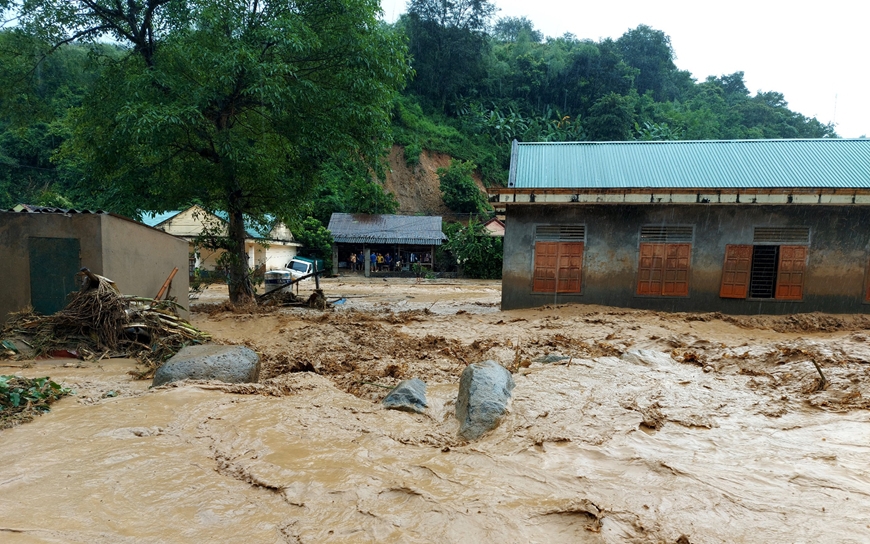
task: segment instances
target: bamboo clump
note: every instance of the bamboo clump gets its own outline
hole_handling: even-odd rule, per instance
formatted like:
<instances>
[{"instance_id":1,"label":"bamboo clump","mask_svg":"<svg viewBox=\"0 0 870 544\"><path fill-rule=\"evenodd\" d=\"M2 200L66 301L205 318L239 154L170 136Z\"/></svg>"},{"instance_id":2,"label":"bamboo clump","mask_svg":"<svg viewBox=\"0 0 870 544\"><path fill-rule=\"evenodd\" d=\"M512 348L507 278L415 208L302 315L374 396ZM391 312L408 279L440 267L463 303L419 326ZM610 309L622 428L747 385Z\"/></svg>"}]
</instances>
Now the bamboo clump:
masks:
<instances>
[{"instance_id":1,"label":"bamboo clump","mask_svg":"<svg viewBox=\"0 0 870 544\"><path fill-rule=\"evenodd\" d=\"M151 376L158 366L186 345L208 342L211 337L180 317L177 311L180 306L173 301L120 294L111 280L95 275L83 285L81 290L72 295L64 308L55 314L46 316L38 314L30 309L11 315L3 331L3 338L14 336L25 337L27 345L33 348L35 357L48 355L57 350L74 350L79 357L85 359L120 357L136 358L145 369L135 374L143 379Z\"/></svg>"}]
</instances>

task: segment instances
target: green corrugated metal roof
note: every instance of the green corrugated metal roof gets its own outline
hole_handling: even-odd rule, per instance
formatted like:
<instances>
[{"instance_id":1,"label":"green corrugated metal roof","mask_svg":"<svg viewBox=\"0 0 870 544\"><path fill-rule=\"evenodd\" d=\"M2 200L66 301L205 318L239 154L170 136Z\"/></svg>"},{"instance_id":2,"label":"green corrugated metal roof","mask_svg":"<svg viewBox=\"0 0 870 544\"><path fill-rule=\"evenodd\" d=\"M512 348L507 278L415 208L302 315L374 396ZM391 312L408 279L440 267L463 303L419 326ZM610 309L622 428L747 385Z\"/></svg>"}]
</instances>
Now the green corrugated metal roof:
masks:
<instances>
[{"instance_id":1,"label":"green corrugated metal roof","mask_svg":"<svg viewBox=\"0 0 870 544\"><path fill-rule=\"evenodd\" d=\"M803 139L799 140L743 140L709 141L529 143L515 143L512 154L509 187L522 188L775 188L870 188L870 139Z\"/></svg>"}]
</instances>

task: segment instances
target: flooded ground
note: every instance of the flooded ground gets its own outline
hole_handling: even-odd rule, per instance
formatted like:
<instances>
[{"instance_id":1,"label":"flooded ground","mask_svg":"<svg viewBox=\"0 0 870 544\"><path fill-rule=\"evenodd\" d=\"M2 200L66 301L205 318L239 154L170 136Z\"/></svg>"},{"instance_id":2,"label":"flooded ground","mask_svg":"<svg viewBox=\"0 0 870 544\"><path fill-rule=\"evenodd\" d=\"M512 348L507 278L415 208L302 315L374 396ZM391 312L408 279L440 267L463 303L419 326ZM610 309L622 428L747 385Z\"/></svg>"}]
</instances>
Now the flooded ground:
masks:
<instances>
[{"instance_id":1,"label":"flooded ground","mask_svg":"<svg viewBox=\"0 0 870 544\"><path fill-rule=\"evenodd\" d=\"M284 308L237 314L206 305L223 301L225 290L206 290L191 321L222 342L248 345L260 353L265 366L260 384L237 386L198 382L152 389L127 375L134 363L122 359L79 366L68 361L41 361L27 368L0 361L0 374L50 375L78 392L54 404L50 414L0 433L0 541L7 542L486 542L710 542L870 542L870 343L865 316L732 317L715 314L670 314L579 305L501 312L499 282L341 279L324 281L329 300L344 299L329 312ZM511 413L496 431L471 444L459 440L453 410L459 376L466 364L493 358L516 372ZM429 410L423 415L383 410L379 403L392 384L416 376L428 382Z\"/></svg>"}]
</instances>

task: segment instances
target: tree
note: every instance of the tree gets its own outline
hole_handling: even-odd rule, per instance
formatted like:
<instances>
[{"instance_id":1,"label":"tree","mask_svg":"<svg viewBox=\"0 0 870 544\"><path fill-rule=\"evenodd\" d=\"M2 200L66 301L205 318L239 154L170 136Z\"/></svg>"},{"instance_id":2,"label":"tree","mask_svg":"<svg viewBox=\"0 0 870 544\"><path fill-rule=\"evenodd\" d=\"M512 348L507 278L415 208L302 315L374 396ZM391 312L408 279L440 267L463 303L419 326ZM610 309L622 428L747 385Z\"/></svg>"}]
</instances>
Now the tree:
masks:
<instances>
[{"instance_id":1,"label":"tree","mask_svg":"<svg viewBox=\"0 0 870 544\"><path fill-rule=\"evenodd\" d=\"M294 237L301 246L299 250L299 255L315 258L319 258L323 260L323 269L328 270L332 268L332 251L333 239L331 233L315 218L309 217L294 227Z\"/></svg>"},{"instance_id":2,"label":"tree","mask_svg":"<svg viewBox=\"0 0 870 544\"><path fill-rule=\"evenodd\" d=\"M472 178L472 174L476 167L474 163L467 161L462 161L453 159L448 168L438 168L436 172L440 180L440 187L443 199L448 208L459 213L478 213L487 211L490 207Z\"/></svg>"},{"instance_id":3,"label":"tree","mask_svg":"<svg viewBox=\"0 0 870 544\"><path fill-rule=\"evenodd\" d=\"M308 213L323 224L328 224L332 213L392 214L396 212L399 205L394 195L386 191L381 183L373 178L371 171L356 161L348 159L343 160L333 159L324 164L320 174L321 180L310 201Z\"/></svg>"},{"instance_id":4,"label":"tree","mask_svg":"<svg viewBox=\"0 0 870 544\"><path fill-rule=\"evenodd\" d=\"M410 72L402 38L377 20L378 0L127 0L24 0L18 4L22 28L57 45L78 40L97 40L108 34L126 46L128 54L106 66L102 76L83 103L68 116L72 135L61 156L84 171L93 195L109 209L133 215L143 208L161 212L195 201L210 211L227 211L231 251L230 298L234 303L250 300L253 293L244 246L246 220L265 231L271 213L283 220L295 215L306 194L313 189L321 163L337 155L350 156L374 168L388 141L390 104Z\"/></svg>"},{"instance_id":5,"label":"tree","mask_svg":"<svg viewBox=\"0 0 870 544\"><path fill-rule=\"evenodd\" d=\"M634 126L634 96L621 96L612 92L596 101L590 110L590 114L585 120L584 125L591 141L620 141L629 140Z\"/></svg>"},{"instance_id":6,"label":"tree","mask_svg":"<svg viewBox=\"0 0 870 544\"><path fill-rule=\"evenodd\" d=\"M449 258L466 277L483 279L501 279L503 262L503 238L490 235L481 223L471 220L467 226L456 223L449 224L445 229L448 240L443 247L445 252L449 254Z\"/></svg>"},{"instance_id":7,"label":"tree","mask_svg":"<svg viewBox=\"0 0 870 544\"><path fill-rule=\"evenodd\" d=\"M672 87L671 76L677 72L674 62L674 53L669 36L646 25L639 25L636 29L630 30L617 39L616 44L626 63L639 70L635 83L638 94L642 94L652 90L657 99L662 100L672 98L674 93Z\"/></svg>"},{"instance_id":8,"label":"tree","mask_svg":"<svg viewBox=\"0 0 870 544\"><path fill-rule=\"evenodd\" d=\"M442 111L446 110L447 100L469 92L485 75L485 61L488 50L487 30L492 16L496 10L494 5L484 0L411 0L408 5L408 14L402 18L402 25L409 40L409 49L417 75L411 85L412 89L422 96L426 96L436 103Z\"/></svg>"},{"instance_id":9,"label":"tree","mask_svg":"<svg viewBox=\"0 0 870 544\"><path fill-rule=\"evenodd\" d=\"M517 42L521 36L525 35L526 39L534 43L540 43L543 39L543 34L534 28L534 24L530 20L525 17L503 17L498 20L494 26L492 35L497 40L504 42Z\"/></svg>"}]
</instances>

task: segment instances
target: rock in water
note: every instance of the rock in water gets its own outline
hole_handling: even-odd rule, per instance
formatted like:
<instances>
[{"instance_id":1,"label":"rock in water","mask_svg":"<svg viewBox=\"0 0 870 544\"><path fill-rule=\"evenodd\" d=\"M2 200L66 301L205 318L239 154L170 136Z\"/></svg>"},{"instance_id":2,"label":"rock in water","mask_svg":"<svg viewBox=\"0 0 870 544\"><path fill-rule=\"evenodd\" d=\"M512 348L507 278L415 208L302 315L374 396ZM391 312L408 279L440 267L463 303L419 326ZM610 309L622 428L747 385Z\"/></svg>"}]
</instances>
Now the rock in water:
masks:
<instances>
[{"instance_id":1,"label":"rock in water","mask_svg":"<svg viewBox=\"0 0 870 544\"><path fill-rule=\"evenodd\" d=\"M242 346L227 346L212 344L185 347L163 364L155 373L152 386L157 386L186 379L209 380L216 380L228 383L248 383L257 382L259 378L260 366L259 358L253 350Z\"/></svg>"},{"instance_id":2,"label":"rock in water","mask_svg":"<svg viewBox=\"0 0 870 544\"><path fill-rule=\"evenodd\" d=\"M425 393L426 393L427 384L418 378L409 379L401 382L386 396L382 402L386 408L391 409L421 413L426 409L427 405Z\"/></svg>"},{"instance_id":3,"label":"rock in water","mask_svg":"<svg viewBox=\"0 0 870 544\"><path fill-rule=\"evenodd\" d=\"M456 416L460 423L459 435L468 440L475 440L498 425L501 418L507 411L509 401L515 384L509 371L495 361L488 360L467 366L461 376L456 407Z\"/></svg>"}]
</instances>

